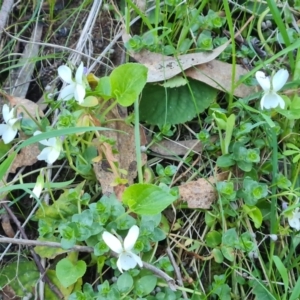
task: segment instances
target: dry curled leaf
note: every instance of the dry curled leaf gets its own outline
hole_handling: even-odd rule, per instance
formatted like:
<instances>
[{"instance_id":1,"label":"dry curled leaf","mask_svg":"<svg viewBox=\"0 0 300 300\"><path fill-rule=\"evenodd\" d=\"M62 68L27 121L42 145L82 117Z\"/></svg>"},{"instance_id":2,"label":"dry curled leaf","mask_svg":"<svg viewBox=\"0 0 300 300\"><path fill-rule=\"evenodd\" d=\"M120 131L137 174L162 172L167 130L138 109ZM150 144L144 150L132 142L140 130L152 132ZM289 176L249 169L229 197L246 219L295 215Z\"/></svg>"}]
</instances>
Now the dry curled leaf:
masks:
<instances>
[{"instance_id":1,"label":"dry curled leaf","mask_svg":"<svg viewBox=\"0 0 300 300\"><path fill-rule=\"evenodd\" d=\"M185 72L186 76L205 83L219 90L227 92L231 92L232 80L232 65L228 63L223 62L216 60L211 61L211 62L196 66L189 69ZM234 90L234 95L242 98L247 96L256 92L256 88L242 84L241 84L236 88ZM240 65L235 65L235 83L239 80L241 76L245 75L248 71Z\"/></svg>"},{"instance_id":2,"label":"dry curled leaf","mask_svg":"<svg viewBox=\"0 0 300 300\"><path fill-rule=\"evenodd\" d=\"M206 63L212 61L222 53L230 43L229 41L217 48L209 52L204 52L181 55L177 57L166 56L158 53L154 53L147 50L143 50L139 52L129 52L130 56L134 58L134 59L148 68L148 75L147 82L156 82L165 80L170 78L193 66ZM122 37L125 44L131 38L130 35L124 33Z\"/></svg>"},{"instance_id":3,"label":"dry curled leaf","mask_svg":"<svg viewBox=\"0 0 300 300\"><path fill-rule=\"evenodd\" d=\"M210 208L212 203L217 200L217 194L214 185L216 182L221 181L226 179L228 175L227 173L220 173L216 177L212 176L206 179L205 178L201 178L195 181L191 181L186 183L179 186L179 190L180 198L184 201L186 201L189 208L208 209Z\"/></svg>"}]
</instances>

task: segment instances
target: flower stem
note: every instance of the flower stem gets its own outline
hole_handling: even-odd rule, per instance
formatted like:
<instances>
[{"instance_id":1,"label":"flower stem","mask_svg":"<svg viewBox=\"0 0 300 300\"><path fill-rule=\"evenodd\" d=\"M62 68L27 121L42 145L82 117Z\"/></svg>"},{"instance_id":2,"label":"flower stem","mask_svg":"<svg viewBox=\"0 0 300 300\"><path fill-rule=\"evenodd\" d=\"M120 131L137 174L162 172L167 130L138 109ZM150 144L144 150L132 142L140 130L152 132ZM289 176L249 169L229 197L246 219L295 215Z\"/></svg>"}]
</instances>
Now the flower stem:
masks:
<instances>
[{"instance_id":1,"label":"flower stem","mask_svg":"<svg viewBox=\"0 0 300 300\"><path fill-rule=\"evenodd\" d=\"M138 177L138 181L139 183L143 183L142 163L141 158L140 136L140 132L139 115L139 102L138 98L137 98L134 103L134 114L135 118L134 127L135 141L136 155L137 165Z\"/></svg>"}]
</instances>

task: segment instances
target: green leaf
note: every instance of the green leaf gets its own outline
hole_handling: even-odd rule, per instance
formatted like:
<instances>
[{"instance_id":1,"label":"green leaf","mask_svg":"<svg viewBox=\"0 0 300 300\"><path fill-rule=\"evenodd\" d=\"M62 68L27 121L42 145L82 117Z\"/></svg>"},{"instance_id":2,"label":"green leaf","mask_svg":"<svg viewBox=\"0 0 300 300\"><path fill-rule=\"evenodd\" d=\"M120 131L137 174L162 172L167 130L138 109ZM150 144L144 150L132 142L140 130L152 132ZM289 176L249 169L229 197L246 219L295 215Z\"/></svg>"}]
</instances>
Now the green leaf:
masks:
<instances>
[{"instance_id":1,"label":"green leaf","mask_svg":"<svg viewBox=\"0 0 300 300\"><path fill-rule=\"evenodd\" d=\"M121 293L128 293L131 289L133 285L133 279L128 273L124 273L118 278L117 283L118 288Z\"/></svg>"},{"instance_id":2,"label":"green leaf","mask_svg":"<svg viewBox=\"0 0 300 300\"><path fill-rule=\"evenodd\" d=\"M243 208L244 212L249 216L254 223L255 228L260 228L262 224L263 218L261 211L255 206L249 206L245 204L242 208Z\"/></svg>"},{"instance_id":3,"label":"green leaf","mask_svg":"<svg viewBox=\"0 0 300 300\"><path fill-rule=\"evenodd\" d=\"M223 233L222 240L222 244L229 246L234 247L236 246L239 240L238 235L235 228L230 228L232 229L229 229L225 232Z\"/></svg>"},{"instance_id":4,"label":"green leaf","mask_svg":"<svg viewBox=\"0 0 300 300\"><path fill-rule=\"evenodd\" d=\"M206 235L205 240L208 247L214 248L220 244L222 240L222 236L220 232L216 231L211 231Z\"/></svg>"},{"instance_id":5,"label":"green leaf","mask_svg":"<svg viewBox=\"0 0 300 300\"><path fill-rule=\"evenodd\" d=\"M47 132L44 132L35 136L30 137L19 145L16 150L17 152L23 148L29 145L33 144L42 140L48 139L54 137L68 136L69 135L79 133L83 133L93 131L97 131L110 130L112 129L101 127L94 127L91 126L87 127L73 127L55 130Z\"/></svg>"},{"instance_id":6,"label":"green leaf","mask_svg":"<svg viewBox=\"0 0 300 300\"><path fill-rule=\"evenodd\" d=\"M96 256L100 256L109 251L109 249L107 245L106 245L104 241L102 241L98 242L93 248L94 248L94 253Z\"/></svg>"},{"instance_id":7,"label":"green leaf","mask_svg":"<svg viewBox=\"0 0 300 300\"><path fill-rule=\"evenodd\" d=\"M89 96L85 98L83 103L80 104L80 106L85 107L94 107L98 105L99 103L99 102L97 98L98 97L93 96Z\"/></svg>"},{"instance_id":8,"label":"green leaf","mask_svg":"<svg viewBox=\"0 0 300 300\"><path fill-rule=\"evenodd\" d=\"M300 277L298 277L298 279L295 285L292 290L292 293L289 299L290 300L297 300L299 299L300 291Z\"/></svg>"},{"instance_id":9,"label":"green leaf","mask_svg":"<svg viewBox=\"0 0 300 300\"><path fill-rule=\"evenodd\" d=\"M111 88L110 77L106 76L101 78L100 79L97 86L95 90L98 94L96 95L98 95L105 100L107 100L111 98L112 97L111 92Z\"/></svg>"},{"instance_id":10,"label":"green leaf","mask_svg":"<svg viewBox=\"0 0 300 300\"><path fill-rule=\"evenodd\" d=\"M285 293L286 295L288 291L289 281L289 276L286 268L279 257L274 255L273 258L274 264L275 262L276 267L279 272L281 276L281 278L284 284ZM285 298L282 294L281 300L282 299Z\"/></svg>"},{"instance_id":11,"label":"green leaf","mask_svg":"<svg viewBox=\"0 0 300 300\"><path fill-rule=\"evenodd\" d=\"M1 138L0 143L0 156L1 158L6 156L9 151L10 149L11 151L11 145L9 144L4 144L4 142Z\"/></svg>"},{"instance_id":12,"label":"green leaf","mask_svg":"<svg viewBox=\"0 0 300 300\"><path fill-rule=\"evenodd\" d=\"M245 172L250 172L253 166L254 165L250 162L246 162L241 160L242 161L237 161L237 164L240 169Z\"/></svg>"},{"instance_id":13,"label":"green leaf","mask_svg":"<svg viewBox=\"0 0 300 300\"><path fill-rule=\"evenodd\" d=\"M233 130L235 125L235 116L236 115L232 114L227 118L226 128L226 132L224 142L224 154L228 154L228 149L231 141L232 135Z\"/></svg>"},{"instance_id":14,"label":"green leaf","mask_svg":"<svg viewBox=\"0 0 300 300\"><path fill-rule=\"evenodd\" d=\"M144 66L140 64L134 63L129 63L116 67L112 72L110 76L110 80L112 92L112 94L116 99L119 104L123 106L128 106L132 105L142 91L147 81L147 75L148 69Z\"/></svg>"},{"instance_id":15,"label":"green leaf","mask_svg":"<svg viewBox=\"0 0 300 300\"><path fill-rule=\"evenodd\" d=\"M226 278L224 274L223 274L219 276L218 275L214 275L214 281L216 281L212 283L212 290L213 294L217 294L219 297L219 299L226 300L231 300L232 298L230 293L231 289L228 284L225 283Z\"/></svg>"},{"instance_id":16,"label":"green leaf","mask_svg":"<svg viewBox=\"0 0 300 300\"><path fill-rule=\"evenodd\" d=\"M84 182L80 184L74 189L66 190L64 193L60 195L59 199L55 201L52 205L47 205L42 203L40 208L38 210L35 215L37 219L41 219L48 218L59 220L73 215L78 212L78 202L82 194L82 190Z\"/></svg>"},{"instance_id":17,"label":"green leaf","mask_svg":"<svg viewBox=\"0 0 300 300\"><path fill-rule=\"evenodd\" d=\"M216 163L218 167L222 168L226 168L234 165L235 164L235 160L233 159L233 155L229 154L224 155L220 156L219 156Z\"/></svg>"},{"instance_id":18,"label":"green leaf","mask_svg":"<svg viewBox=\"0 0 300 300\"><path fill-rule=\"evenodd\" d=\"M58 289L63 295L65 297L62 299L70 299L69 297L73 290L76 290L81 289L82 283L81 279L77 281L76 285L71 287L67 288L63 286L62 285L56 275L56 274L55 270L52 270L48 269L47 271L47 275L50 280ZM57 300L58 298L56 294L54 292L51 286L51 289L48 284L45 287L45 295L44 299L51 300ZM88 299L91 300L93 299Z\"/></svg>"},{"instance_id":19,"label":"green leaf","mask_svg":"<svg viewBox=\"0 0 300 300\"><path fill-rule=\"evenodd\" d=\"M299 149L297 150L285 150L283 153L283 155L288 156L293 155L297 153L299 153Z\"/></svg>"},{"instance_id":20,"label":"green leaf","mask_svg":"<svg viewBox=\"0 0 300 300\"><path fill-rule=\"evenodd\" d=\"M2 163L0 166L0 180L2 181L3 178L8 171L11 165L17 154L17 152L14 152L8 156Z\"/></svg>"},{"instance_id":21,"label":"green leaf","mask_svg":"<svg viewBox=\"0 0 300 300\"><path fill-rule=\"evenodd\" d=\"M201 32L197 40L197 47L201 49L206 51L214 49L213 48L213 41L211 36L211 32L207 31L209 30L203 30L205 31Z\"/></svg>"},{"instance_id":22,"label":"green leaf","mask_svg":"<svg viewBox=\"0 0 300 300\"><path fill-rule=\"evenodd\" d=\"M235 253L234 249L231 247L223 246L222 244L221 249L222 253L225 258L232 262L234 261Z\"/></svg>"},{"instance_id":23,"label":"green leaf","mask_svg":"<svg viewBox=\"0 0 300 300\"><path fill-rule=\"evenodd\" d=\"M130 210L136 214L145 215L153 215L157 214L161 212L173 202L177 199L177 198L161 188L155 185L149 184L133 184L124 191L122 199L124 204L129 206Z\"/></svg>"},{"instance_id":24,"label":"green leaf","mask_svg":"<svg viewBox=\"0 0 300 300\"><path fill-rule=\"evenodd\" d=\"M277 174L275 178L276 178L276 182L277 186L281 189L286 189L286 190L292 185L291 181L286 178L282 173L278 173L280 174Z\"/></svg>"},{"instance_id":25,"label":"green leaf","mask_svg":"<svg viewBox=\"0 0 300 300\"><path fill-rule=\"evenodd\" d=\"M54 259L55 257L68 251L61 248L57 248L46 246L36 246L34 249L37 254L42 258ZM59 243L60 242L60 238L52 236L48 236L47 238L41 237L38 238L38 241L47 242L55 242Z\"/></svg>"},{"instance_id":26,"label":"green leaf","mask_svg":"<svg viewBox=\"0 0 300 300\"><path fill-rule=\"evenodd\" d=\"M211 87L201 82L194 80L189 80L189 85L182 86L175 88L165 88L159 85L149 84L144 88L140 105L140 119L150 124L162 126L166 123L173 125L174 124L184 123L187 121L191 120L198 114L203 112L215 100L217 93L217 91Z\"/></svg>"},{"instance_id":27,"label":"green leaf","mask_svg":"<svg viewBox=\"0 0 300 300\"><path fill-rule=\"evenodd\" d=\"M67 189L60 197L57 201L52 204L53 205L47 206L46 204L42 204L42 205L38 210L35 215L38 219L43 218L62 219L66 217L70 216L74 214L78 211L77 203L71 203L75 201L69 201L72 200L68 198L69 194L69 192Z\"/></svg>"},{"instance_id":28,"label":"green leaf","mask_svg":"<svg viewBox=\"0 0 300 300\"><path fill-rule=\"evenodd\" d=\"M86 270L86 264L84 261L80 260L73 264L68 258L64 258L57 263L56 268L56 273L59 280L64 287L68 287L77 282L77 280L83 276L85 274Z\"/></svg>"},{"instance_id":29,"label":"green leaf","mask_svg":"<svg viewBox=\"0 0 300 300\"><path fill-rule=\"evenodd\" d=\"M181 86L186 85L188 81L186 81L188 80L180 75L178 75L176 76L171 78L165 81L162 85L163 87L168 88L173 88Z\"/></svg>"},{"instance_id":30,"label":"green leaf","mask_svg":"<svg viewBox=\"0 0 300 300\"><path fill-rule=\"evenodd\" d=\"M256 299L263 300L276 300L276 299L268 290L264 283L257 279L252 279L254 280L249 280L249 285L253 287L252 291L253 293L256 297ZM299 298L299 295L298 296Z\"/></svg>"},{"instance_id":31,"label":"green leaf","mask_svg":"<svg viewBox=\"0 0 300 300\"><path fill-rule=\"evenodd\" d=\"M139 295L145 296L143 295L149 295L154 289L156 285L157 281L157 277L156 277L153 275L148 275L141 278L135 283L135 287L138 288L139 292Z\"/></svg>"},{"instance_id":32,"label":"green leaf","mask_svg":"<svg viewBox=\"0 0 300 300\"><path fill-rule=\"evenodd\" d=\"M215 248L212 250L212 254L217 264L218 263L223 263L224 259L224 257L221 250L217 248Z\"/></svg>"},{"instance_id":33,"label":"green leaf","mask_svg":"<svg viewBox=\"0 0 300 300\"><path fill-rule=\"evenodd\" d=\"M15 292L16 296L22 297L26 295L28 291L34 291L36 284L39 279L39 273L34 262L25 260L26 259L21 258L21 260L16 261L5 266L2 266L2 270L0 272L0 286L2 288L8 284L13 291Z\"/></svg>"}]
</instances>

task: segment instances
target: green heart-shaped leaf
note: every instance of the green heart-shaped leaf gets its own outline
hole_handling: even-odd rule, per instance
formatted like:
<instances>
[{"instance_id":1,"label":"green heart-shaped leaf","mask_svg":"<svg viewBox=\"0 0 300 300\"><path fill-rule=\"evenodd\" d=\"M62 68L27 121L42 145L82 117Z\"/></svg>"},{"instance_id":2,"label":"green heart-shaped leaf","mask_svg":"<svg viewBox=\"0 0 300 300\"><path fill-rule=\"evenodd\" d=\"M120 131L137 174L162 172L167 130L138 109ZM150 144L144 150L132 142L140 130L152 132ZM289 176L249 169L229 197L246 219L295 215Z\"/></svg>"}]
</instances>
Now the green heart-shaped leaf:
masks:
<instances>
[{"instance_id":1,"label":"green heart-shaped leaf","mask_svg":"<svg viewBox=\"0 0 300 300\"><path fill-rule=\"evenodd\" d=\"M56 274L59 280L64 287L68 287L73 284L86 273L86 264L84 261L80 260L76 262L76 264L72 263L68 258L65 258L58 262L56 266Z\"/></svg>"}]
</instances>

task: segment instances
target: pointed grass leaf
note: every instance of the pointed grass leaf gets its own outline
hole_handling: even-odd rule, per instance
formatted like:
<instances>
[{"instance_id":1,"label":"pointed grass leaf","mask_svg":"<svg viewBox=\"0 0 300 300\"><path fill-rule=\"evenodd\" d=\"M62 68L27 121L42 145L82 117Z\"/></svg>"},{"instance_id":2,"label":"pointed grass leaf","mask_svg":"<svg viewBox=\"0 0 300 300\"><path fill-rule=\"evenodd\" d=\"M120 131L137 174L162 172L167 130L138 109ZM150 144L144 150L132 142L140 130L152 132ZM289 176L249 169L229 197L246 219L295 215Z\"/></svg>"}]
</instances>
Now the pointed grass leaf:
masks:
<instances>
[{"instance_id":1,"label":"pointed grass leaf","mask_svg":"<svg viewBox=\"0 0 300 300\"><path fill-rule=\"evenodd\" d=\"M300 294L300 278L299 276L295 285L292 290L292 293L289 299L290 300L297 300Z\"/></svg>"},{"instance_id":2,"label":"pointed grass leaf","mask_svg":"<svg viewBox=\"0 0 300 300\"><path fill-rule=\"evenodd\" d=\"M85 274L86 270L86 264L84 261L80 260L73 264L68 258L64 258L57 263L56 268L56 274L61 284L65 287L71 286L72 284L76 283L78 279L82 277Z\"/></svg>"},{"instance_id":3,"label":"pointed grass leaf","mask_svg":"<svg viewBox=\"0 0 300 300\"><path fill-rule=\"evenodd\" d=\"M147 73L148 71L146 67L140 64L134 63L128 63L120 66L114 69L111 74L110 77L111 90L112 94L116 99L119 104L126 107L132 105L142 91L146 83L147 79Z\"/></svg>"},{"instance_id":4,"label":"pointed grass leaf","mask_svg":"<svg viewBox=\"0 0 300 300\"><path fill-rule=\"evenodd\" d=\"M288 272L286 268L283 263L279 257L274 255L273 258L273 260L279 273L280 273L282 281L283 281L284 285L285 294L287 294L288 289L289 285L289 277ZM280 299L286 299L284 295L280 296L283 297Z\"/></svg>"},{"instance_id":5,"label":"pointed grass leaf","mask_svg":"<svg viewBox=\"0 0 300 300\"><path fill-rule=\"evenodd\" d=\"M180 86L175 88L167 88L157 85L149 84L144 88L140 105L140 119L147 122L149 124L162 126L167 123L172 125L175 124L184 123L193 119L198 114L203 112L215 100L217 93L215 89L201 82L193 80L189 80L189 85Z\"/></svg>"},{"instance_id":6,"label":"pointed grass leaf","mask_svg":"<svg viewBox=\"0 0 300 300\"><path fill-rule=\"evenodd\" d=\"M149 184L133 184L124 191L123 196L123 203L129 206L129 209L133 212L140 215L153 215L157 214L161 212L173 202L177 199L177 198L161 188L155 185Z\"/></svg>"},{"instance_id":7,"label":"pointed grass leaf","mask_svg":"<svg viewBox=\"0 0 300 300\"><path fill-rule=\"evenodd\" d=\"M11 154L1 163L0 168L0 180L2 180L6 173L9 172L9 169L12 163L16 157L17 156L17 152L14 152Z\"/></svg>"}]
</instances>

